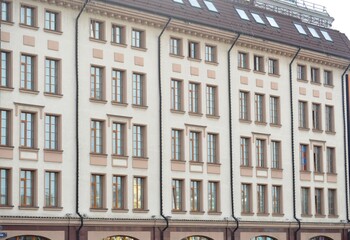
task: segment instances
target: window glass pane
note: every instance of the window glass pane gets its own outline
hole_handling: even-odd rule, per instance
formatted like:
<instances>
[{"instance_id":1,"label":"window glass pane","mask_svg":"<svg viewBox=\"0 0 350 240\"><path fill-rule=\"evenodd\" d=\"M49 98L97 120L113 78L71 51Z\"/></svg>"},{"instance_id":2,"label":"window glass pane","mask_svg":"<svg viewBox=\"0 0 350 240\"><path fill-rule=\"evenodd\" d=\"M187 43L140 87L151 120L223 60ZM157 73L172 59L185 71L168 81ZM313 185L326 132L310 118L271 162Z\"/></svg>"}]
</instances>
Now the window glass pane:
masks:
<instances>
[{"instance_id":1,"label":"window glass pane","mask_svg":"<svg viewBox=\"0 0 350 240\"><path fill-rule=\"evenodd\" d=\"M244 10L236 8L237 13L239 14L240 18L246 20L250 20L248 16Z\"/></svg>"}]
</instances>

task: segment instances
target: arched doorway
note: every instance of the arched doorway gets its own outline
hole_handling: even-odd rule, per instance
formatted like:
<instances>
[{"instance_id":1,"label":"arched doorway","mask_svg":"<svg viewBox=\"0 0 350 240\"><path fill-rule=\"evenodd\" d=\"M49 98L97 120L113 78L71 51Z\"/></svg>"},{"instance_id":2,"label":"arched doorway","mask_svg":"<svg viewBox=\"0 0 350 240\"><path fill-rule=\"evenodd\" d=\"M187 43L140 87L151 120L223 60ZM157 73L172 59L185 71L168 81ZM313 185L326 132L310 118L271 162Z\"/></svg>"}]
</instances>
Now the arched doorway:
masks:
<instances>
[{"instance_id":1,"label":"arched doorway","mask_svg":"<svg viewBox=\"0 0 350 240\"><path fill-rule=\"evenodd\" d=\"M23 236L18 236L9 238L6 240L51 240L49 239L41 236L27 235L21 235Z\"/></svg>"},{"instance_id":2,"label":"arched doorway","mask_svg":"<svg viewBox=\"0 0 350 240\"><path fill-rule=\"evenodd\" d=\"M316 236L318 237L314 237L309 240L334 240L332 238L325 236Z\"/></svg>"},{"instance_id":3,"label":"arched doorway","mask_svg":"<svg viewBox=\"0 0 350 240\"><path fill-rule=\"evenodd\" d=\"M103 238L103 240L138 240L138 239L128 236L122 235L118 235L116 236L110 236L106 238Z\"/></svg>"},{"instance_id":4,"label":"arched doorway","mask_svg":"<svg viewBox=\"0 0 350 240\"><path fill-rule=\"evenodd\" d=\"M252 240L279 240L277 239L272 237L266 236L259 236L251 239Z\"/></svg>"},{"instance_id":5,"label":"arched doorway","mask_svg":"<svg viewBox=\"0 0 350 240\"><path fill-rule=\"evenodd\" d=\"M181 239L182 240L214 240L212 239L204 236L200 236L196 235L197 236L191 236Z\"/></svg>"}]
</instances>

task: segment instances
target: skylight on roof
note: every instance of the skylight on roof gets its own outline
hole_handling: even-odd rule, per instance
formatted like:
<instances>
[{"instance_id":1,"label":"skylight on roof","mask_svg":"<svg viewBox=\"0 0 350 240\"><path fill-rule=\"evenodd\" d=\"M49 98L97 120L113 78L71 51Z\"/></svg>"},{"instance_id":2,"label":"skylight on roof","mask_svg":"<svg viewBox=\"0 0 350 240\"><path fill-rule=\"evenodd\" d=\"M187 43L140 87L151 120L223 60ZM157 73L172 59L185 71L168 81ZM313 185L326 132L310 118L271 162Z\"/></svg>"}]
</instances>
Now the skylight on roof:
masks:
<instances>
[{"instance_id":1,"label":"skylight on roof","mask_svg":"<svg viewBox=\"0 0 350 240\"><path fill-rule=\"evenodd\" d=\"M183 0L172 0L175 2L183 4Z\"/></svg>"},{"instance_id":2,"label":"skylight on roof","mask_svg":"<svg viewBox=\"0 0 350 240\"><path fill-rule=\"evenodd\" d=\"M189 0L189 1L192 7L193 6L194 7L201 8L201 7L198 2L197 0Z\"/></svg>"},{"instance_id":3,"label":"skylight on roof","mask_svg":"<svg viewBox=\"0 0 350 240\"><path fill-rule=\"evenodd\" d=\"M236 8L237 13L239 14L240 18L246 20L250 20L248 16L244 10Z\"/></svg>"},{"instance_id":4,"label":"skylight on roof","mask_svg":"<svg viewBox=\"0 0 350 240\"><path fill-rule=\"evenodd\" d=\"M206 0L204 0L205 5L206 5L209 10L209 11L218 12L218 11L213 3L213 2Z\"/></svg>"},{"instance_id":5,"label":"skylight on roof","mask_svg":"<svg viewBox=\"0 0 350 240\"><path fill-rule=\"evenodd\" d=\"M307 35L306 31L304 29L300 24L294 23L294 24L296 28L300 34Z\"/></svg>"},{"instance_id":6,"label":"skylight on roof","mask_svg":"<svg viewBox=\"0 0 350 240\"><path fill-rule=\"evenodd\" d=\"M329 33L323 30L321 30L321 32L324 37L327 41L333 41L329 34L327 34Z\"/></svg>"},{"instance_id":7,"label":"skylight on roof","mask_svg":"<svg viewBox=\"0 0 350 240\"><path fill-rule=\"evenodd\" d=\"M267 19L269 23L272 27L279 28L279 26L273 17L266 16Z\"/></svg>"},{"instance_id":8,"label":"skylight on roof","mask_svg":"<svg viewBox=\"0 0 350 240\"><path fill-rule=\"evenodd\" d=\"M312 36L316 38L320 38L319 34L317 32L314 28L310 27L308 27L308 29L312 35Z\"/></svg>"},{"instance_id":9,"label":"skylight on roof","mask_svg":"<svg viewBox=\"0 0 350 240\"><path fill-rule=\"evenodd\" d=\"M265 23L260 16L261 15L259 15L255 13L251 13L256 22L261 24L265 24Z\"/></svg>"}]
</instances>

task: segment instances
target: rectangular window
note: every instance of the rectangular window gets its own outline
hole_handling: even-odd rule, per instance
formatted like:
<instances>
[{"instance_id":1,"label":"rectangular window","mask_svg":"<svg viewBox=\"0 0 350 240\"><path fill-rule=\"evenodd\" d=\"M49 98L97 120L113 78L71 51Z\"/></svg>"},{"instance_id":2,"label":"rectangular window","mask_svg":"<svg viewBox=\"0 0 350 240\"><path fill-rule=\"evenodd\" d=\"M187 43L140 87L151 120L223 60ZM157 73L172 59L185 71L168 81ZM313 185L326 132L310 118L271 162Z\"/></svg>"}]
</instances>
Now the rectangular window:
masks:
<instances>
[{"instance_id":1,"label":"rectangular window","mask_svg":"<svg viewBox=\"0 0 350 240\"><path fill-rule=\"evenodd\" d=\"M112 179L112 188L113 200L112 198L113 204L113 209L125 209L125 193L126 195L125 188L125 176L119 176L115 175Z\"/></svg>"},{"instance_id":2,"label":"rectangular window","mask_svg":"<svg viewBox=\"0 0 350 240\"><path fill-rule=\"evenodd\" d=\"M261 94L255 94L255 120L258 122L265 122L265 96Z\"/></svg>"},{"instance_id":3,"label":"rectangular window","mask_svg":"<svg viewBox=\"0 0 350 240\"><path fill-rule=\"evenodd\" d=\"M59 125L59 117L54 115L46 115L45 118L45 149L56 150L60 149L59 148L59 130L60 132Z\"/></svg>"},{"instance_id":4,"label":"rectangular window","mask_svg":"<svg viewBox=\"0 0 350 240\"><path fill-rule=\"evenodd\" d=\"M242 213L251 213L251 185L249 184L242 184L241 187L241 209Z\"/></svg>"},{"instance_id":5,"label":"rectangular window","mask_svg":"<svg viewBox=\"0 0 350 240\"><path fill-rule=\"evenodd\" d=\"M298 104L299 108L298 110L299 118L299 127L302 128L308 128L308 107L307 102L301 101L300 100Z\"/></svg>"},{"instance_id":6,"label":"rectangular window","mask_svg":"<svg viewBox=\"0 0 350 240\"><path fill-rule=\"evenodd\" d=\"M11 7L10 9L11 5L10 6L11 2L6 1L2 0L4 1L1 1L1 21L10 22L11 20Z\"/></svg>"},{"instance_id":7,"label":"rectangular window","mask_svg":"<svg viewBox=\"0 0 350 240\"><path fill-rule=\"evenodd\" d=\"M309 210L310 202L310 193L309 188L302 187L301 190L301 214L305 215L309 215L310 213L310 208Z\"/></svg>"},{"instance_id":8,"label":"rectangular window","mask_svg":"<svg viewBox=\"0 0 350 240\"><path fill-rule=\"evenodd\" d=\"M314 168L314 172L321 173L322 171L322 147L320 146L313 146L313 154Z\"/></svg>"},{"instance_id":9,"label":"rectangular window","mask_svg":"<svg viewBox=\"0 0 350 240\"><path fill-rule=\"evenodd\" d=\"M92 120L91 123L91 153L103 154L103 136L104 126L103 121Z\"/></svg>"},{"instance_id":10,"label":"rectangular window","mask_svg":"<svg viewBox=\"0 0 350 240\"><path fill-rule=\"evenodd\" d=\"M0 206L6 206L10 205L10 170L8 169L0 168Z\"/></svg>"},{"instance_id":11,"label":"rectangular window","mask_svg":"<svg viewBox=\"0 0 350 240\"><path fill-rule=\"evenodd\" d=\"M316 130L322 130L321 121L321 106L322 105L313 103L312 106L312 119L313 129Z\"/></svg>"},{"instance_id":12,"label":"rectangular window","mask_svg":"<svg viewBox=\"0 0 350 240\"><path fill-rule=\"evenodd\" d=\"M114 122L112 126L112 150L113 154L120 156L124 156L126 155L125 146L126 139L125 130L125 124L123 123L118 123Z\"/></svg>"},{"instance_id":13,"label":"rectangular window","mask_svg":"<svg viewBox=\"0 0 350 240\"><path fill-rule=\"evenodd\" d=\"M218 143L218 136L219 135L215 134L208 133L207 138L207 155L208 153L207 159L208 163L218 163Z\"/></svg>"},{"instance_id":14,"label":"rectangular window","mask_svg":"<svg viewBox=\"0 0 350 240\"><path fill-rule=\"evenodd\" d=\"M264 57L260 56L258 56L254 55L254 71L264 72Z\"/></svg>"},{"instance_id":15,"label":"rectangular window","mask_svg":"<svg viewBox=\"0 0 350 240\"><path fill-rule=\"evenodd\" d=\"M59 61L57 60L46 58L45 63L45 91L46 93L57 94L59 93Z\"/></svg>"},{"instance_id":16,"label":"rectangular window","mask_svg":"<svg viewBox=\"0 0 350 240\"><path fill-rule=\"evenodd\" d=\"M20 23L28 26L32 26L32 27L36 26L36 9L33 7L22 5L20 9Z\"/></svg>"},{"instance_id":17,"label":"rectangular window","mask_svg":"<svg viewBox=\"0 0 350 240\"><path fill-rule=\"evenodd\" d=\"M117 70L113 69L112 72L112 101L118 103L126 103L126 97L125 90L126 86L125 81L125 72L121 70Z\"/></svg>"},{"instance_id":18,"label":"rectangular window","mask_svg":"<svg viewBox=\"0 0 350 240\"><path fill-rule=\"evenodd\" d=\"M323 215L323 189L317 188L315 188L315 214L318 215Z\"/></svg>"},{"instance_id":19,"label":"rectangular window","mask_svg":"<svg viewBox=\"0 0 350 240\"><path fill-rule=\"evenodd\" d=\"M171 141L172 157L171 155L172 160L182 160L183 158L183 146L182 148L183 142L183 130L173 129L172 130L171 137Z\"/></svg>"},{"instance_id":20,"label":"rectangular window","mask_svg":"<svg viewBox=\"0 0 350 240\"><path fill-rule=\"evenodd\" d=\"M0 140L0 145L3 146L10 146L11 144L11 128L10 130L11 122L11 112L7 110L4 110L0 109L0 115L1 119L0 124L0 135L1 139Z\"/></svg>"},{"instance_id":21,"label":"rectangular window","mask_svg":"<svg viewBox=\"0 0 350 240\"><path fill-rule=\"evenodd\" d=\"M103 75L103 67L91 66L90 71L90 82L91 86L90 91L90 98L93 99L98 100L102 100L104 99L103 92L103 86L104 88L103 80L104 76Z\"/></svg>"},{"instance_id":22,"label":"rectangular window","mask_svg":"<svg viewBox=\"0 0 350 240\"><path fill-rule=\"evenodd\" d=\"M266 162L265 158L266 152L266 141L261 139L256 139L256 155L257 167L265 168L266 166Z\"/></svg>"},{"instance_id":23,"label":"rectangular window","mask_svg":"<svg viewBox=\"0 0 350 240\"><path fill-rule=\"evenodd\" d=\"M172 193L173 199L172 204L173 202L172 209L175 211L182 211L183 209L183 180L175 179L173 179L172 182Z\"/></svg>"},{"instance_id":24,"label":"rectangular window","mask_svg":"<svg viewBox=\"0 0 350 240\"><path fill-rule=\"evenodd\" d=\"M21 54L21 67L20 84L20 88L28 90L35 90L36 86L35 85L35 67L34 69L35 61L35 57L33 56Z\"/></svg>"},{"instance_id":25,"label":"rectangular window","mask_svg":"<svg viewBox=\"0 0 350 240\"><path fill-rule=\"evenodd\" d=\"M57 207L59 206L58 199L58 187L59 181L58 177L59 173L57 172L51 172L47 171L49 172L45 172L45 207Z\"/></svg>"},{"instance_id":26,"label":"rectangular window","mask_svg":"<svg viewBox=\"0 0 350 240\"><path fill-rule=\"evenodd\" d=\"M311 67L311 82L316 83L320 83L320 70L317 68L315 68Z\"/></svg>"},{"instance_id":27,"label":"rectangular window","mask_svg":"<svg viewBox=\"0 0 350 240\"><path fill-rule=\"evenodd\" d=\"M337 198L336 189L328 189L328 215L337 215Z\"/></svg>"},{"instance_id":28,"label":"rectangular window","mask_svg":"<svg viewBox=\"0 0 350 240\"><path fill-rule=\"evenodd\" d=\"M35 197L34 199L35 187L35 171L29 170L21 170L20 173L20 206L27 207L25 206L33 207L34 205Z\"/></svg>"},{"instance_id":29,"label":"rectangular window","mask_svg":"<svg viewBox=\"0 0 350 240\"><path fill-rule=\"evenodd\" d=\"M324 71L324 85L331 86L333 86L333 75L331 71L325 70Z\"/></svg>"},{"instance_id":30,"label":"rectangular window","mask_svg":"<svg viewBox=\"0 0 350 240\"><path fill-rule=\"evenodd\" d=\"M199 181L195 181L191 180L190 185L190 211L197 212L201 211L201 182Z\"/></svg>"},{"instance_id":31,"label":"rectangular window","mask_svg":"<svg viewBox=\"0 0 350 240\"><path fill-rule=\"evenodd\" d=\"M278 75L279 73L279 69L278 60L269 58L268 63L268 72L269 74Z\"/></svg>"},{"instance_id":32,"label":"rectangular window","mask_svg":"<svg viewBox=\"0 0 350 240\"><path fill-rule=\"evenodd\" d=\"M145 126L135 125L133 127L133 156L136 157L144 157L146 156L145 149L145 138L146 140L145 131Z\"/></svg>"},{"instance_id":33,"label":"rectangular window","mask_svg":"<svg viewBox=\"0 0 350 240\"><path fill-rule=\"evenodd\" d=\"M325 122L326 131L329 132L335 132L334 125L334 107L332 106L326 105L325 108L325 113L326 117Z\"/></svg>"},{"instance_id":34,"label":"rectangular window","mask_svg":"<svg viewBox=\"0 0 350 240\"><path fill-rule=\"evenodd\" d=\"M309 154L308 145L302 144L300 146L300 159L301 163L300 168L301 171L309 171Z\"/></svg>"},{"instance_id":35,"label":"rectangular window","mask_svg":"<svg viewBox=\"0 0 350 240\"><path fill-rule=\"evenodd\" d=\"M213 86L207 86L207 114L210 115L214 116L218 115L217 112L217 105L218 107L217 100L217 87Z\"/></svg>"},{"instance_id":36,"label":"rectangular window","mask_svg":"<svg viewBox=\"0 0 350 240\"><path fill-rule=\"evenodd\" d=\"M200 84L194 83L189 83L189 111L193 113L199 113L201 112L200 107Z\"/></svg>"},{"instance_id":37,"label":"rectangular window","mask_svg":"<svg viewBox=\"0 0 350 240\"><path fill-rule=\"evenodd\" d=\"M240 139L240 152L241 166L249 166L251 165L250 158L250 138L242 137Z\"/></svg>"},{"instance_id":38,"label":"rectangular window","mask_svg":"<svg viewBox=\"0 0 350 240\"><path fill-rule=\"evenodd\" d=\"M271 141L271 168L276 169L281 169L281 143L278 141Z\"/></svg>"},{"instance_id":39,"label":"rectangular window","mask_svg":"<svg viewBox=\"0 0 350 240\"><path fill-rule=\"evenodd\" d=\"M182 40L177 38L171 37L170 40L170 54L177 55L177 56L181 56L182 54Z\"/></svg>"},{"instance_id":40,"label":"rectangular window","mask_svg":"<svg viewBox=\"0 0 350 240\"><path fill-rule=\"evenodd\" d=\"M307 80L306 75L306 66L304 65L298 65L297 68L297 79L300 80Z\"/></svg>"},{"instance_id":41,"label":"rectangular window","mask_svg":"<svg viewBox=\"0 0 350 240\"><path fill-rule=\"evenodd\" d=\"M146 189L145 182L145 178L141 177L134 177L133 182L133 208L135 209L144 210L146 206L145 205L145 200L146 202L145 195L145 187Z\"/></svg>"},{"instance_id":42,"label":"rectangular window","mask_svg":"<svg viewBox=\"0 0 350 240\"><path fill-rule=\"evenodd\" d=\"M133 73L133 95L133 102L131 102L135 105L144 106L146 105L145 88L145 76L142 74Z\"/></svg>"},{"instance_id":43,"label":"rectangular window","mask_svg":"<svg viewBox=\"0 0 350 240\"><path fill-rule=\"evenodd\" d=\"M218 212L218 208L219 192L218 185L220 184L217 182L213 182L209 181L208 184L208 211L211 212Z\"/></svg>"},{"instance_id":44,"label":"rectangular window","mask_svg":"<svg viewBox=\"0 0 350 240\"><path fill-rule=\"evenodd\" d=\"M21 129L20 136L20 146L30 148L34 148L35 146L35 138L34 140L36 128L35 125L35 113L21 112L21 120L20 129Z\"/></svg>"},{"instance_id":45,"label":"rectangular window","mask_svg":"<svg viewBox=\"0 0 350 240\"><path fill-rule=\"evenodd\" d=\"M194 59L200 59L200 44L198 42L194 42L190 41L188 44L188 57Z\"/></svg>"},{"instance_id":46,"label":"rectangular window","mask_svg":"<svg viewBox=\"0 0 350 240\"><path fill-rule=\"evenodd\" d=\"M258 184L257 187L257 199L258 207L257 205L258 213L266 213L267 211L266 207L267 209L266 192L266 185L262 185Z\"/></svg>"},{"instance_id":47,"label":"rectangular window","mask_svg":"<svg viewBox=\"0 0 350 240\"><path fill-rule=\"evenodd\" d=\"M249 62L248 53L240 52L238 52L238 67L244 69L249 69Z\"/></svg>"},{"instance_id":48,"label":"rectangular window","mask_svg":"<svg viewBox=\"0 0 350 240\"><path fill-rule=\"evenodd\" d=\"M190 131L189 136L189 142L190 140L189 146L190 150L189 148L190 158L189 156L190 161L194 161L197 162L201 161L200 146L200 133L198 132Z\"/></svg>"},{"instance_id":49,"label":"rectangular window","mask_svg":"<svg viewBox=\"0 0 350 240\"><path fill-rule=\"evenodd\" d=\"M125 28L124 26L120 26L118 25L112 24L112 40L111 38L112 43L121 44L125 44Z\"/></svg>"},{"instance_id":50,"label":"rectangular window","mask_svg":"<svg viewBox=\"0 0 350 240\"><path fill-rule=\"evenodd\" d=\"M205 61L210 62L217 62L216 53L217 55L216 51L216 47L214 46L209 45L205 45Z\"/></svg>"},{"instance_id":51,"label":"rectangular window","mask_svg":"<svg viewBox=\"0 0 350 240\"><path fill-rule=\"evenodd\" d=\"M327 158L327 173L335 174L336 172L336 161L335 152L335 148L329 147L327 147L327 152L326 150Z\"/></svg>"},{"instance_id":52,"label":"rectangular window","mask_svg":"<svg viewBox=\"0 0 350 240\"><path fill-rule=\"evenodd\" d=\"M280 124L280 102L279 97L271 96L270 99L270 123L273 124L277 125Z\"/></svg>"},{"instance_id":53,"label":"rectangular window","mask_svg":"<svg viewBox=\"0 0 350 240\"><path fill-rule=\"evenodd\" d=\"M45 12L45 29L53 31L57 31L61 30L58 28L60 27L59 24L60 19L59 18L59 13L47 10Z\"/></svg>"},{"instance_id":54,"label":"rectangular window","mask_svg":"<svg viewBox=\"0 0 350 240\"><path fill-rule=\"evenodd\" d=\"M281 214L282 212L282 193L281 186L277 186L273 185L272 188L272 213L275 214Z\"/></svg>"},{"instance_id":55,"label":"rectangular window","mask_svg":"<svg viewBox=\"0 0 350 240\"><path fill-rule=\"evenodd\" d=\"M132 39L131 45L132 47L141 48L145 48L145 32L140 30L137 30L133 29L132 32L132 36L131 41Z\"/></svg>"},{"instance_id":56,"label":"rectangular window","mask_svg":"<svg viewBox=\"0 0 350 240\"><path fill-rule=\"evenodd\" d=\"M1 70L0 74L1 78L1 82L0 87L11 87L10 74L11 69L10 67L11 59L11 55L9 52L1 51L1 63L0 61L1 66Z\"/></svg>"},{"instance_id":57,"label":"rectangular window","mask_svg":"<svg viewBox=\"0 0 350 240\"><path fill-rule=\"evenodd\" d=\"M90 207L93 208L103 208L104 194L104 176L102 175L92 174L91 177L91 203Z\"/></svg>"},{"instance_id":58,"label":"rectangular window","mask_svg":"<svg viewBox=\"0 0 350 240\"><path fill-rule=\"evenodd\" d=\"M97 40L104 40L104 22L96 20L91 20L90 23L90 37Z\"/></svg>"},{"instance_id":59,"label":"rectangular window","mask_svg":"<svg viewBox=\"0 0 350 240\"><path fill-rule=\"evenodd\" d=\"M239 93L239 105L240 115L239 115L241 120L250 120L250 97L249 92L245 92L241 91Z\"/></svg>"},{"instance_id":60,"label":"rectangular window","mask_svg":"<svg viewBox=\"0 0 350 240\"><path fill-rule=\"evenodd\" d=\"M172 79L171 82L171 109L174 110L180 111L183 110L182 96L183 88L182 84L183 85L182 81Z\"/></svg>"}]
</instances>

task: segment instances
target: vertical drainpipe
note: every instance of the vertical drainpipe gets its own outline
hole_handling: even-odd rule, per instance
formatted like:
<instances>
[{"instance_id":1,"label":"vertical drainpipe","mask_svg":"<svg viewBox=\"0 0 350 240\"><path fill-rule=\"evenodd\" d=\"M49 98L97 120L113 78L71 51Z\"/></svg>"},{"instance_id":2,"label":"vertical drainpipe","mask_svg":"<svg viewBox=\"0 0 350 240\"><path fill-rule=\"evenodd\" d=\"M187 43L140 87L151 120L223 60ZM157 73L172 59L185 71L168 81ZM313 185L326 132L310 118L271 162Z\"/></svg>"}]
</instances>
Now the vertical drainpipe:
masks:
<instances>
[{"instance_id":1,"label":"vertical drainpipe","mask_svg":"<svg viewBox=\"0 0 350 240\"><path fill-rule=\"evenodd\" d=\"M347 148L349 151L350 145L350 133L349 124L350 126L349 117L349 83L345 77L344 79L344 77L346 73L349 69L350 67L350 63L345 70L341 77L342 95L342 99L343 121L344 143L344 161L345 183L345 188L346 210L346 216L347 222L350 222L349 215L349 210L348 203L349 205L348 196L348 170L350 174L350 162L348 165L347 152ZM346 87L345 91L344 89L344 84Z\"/></svg>"},{"instance_id":2,"label":"vertical drainpipe","mask_svg":"<svg viewBox=\"0 0 350 240\"><path fill-rule=\"evenodd\" d=\"M298 227L294 234L294 240L298 240L298 232L299 232L301 228L301 224L300 219L297 218L296 213L296 190L295 169L295 156L294 151L295 153L294 140L294 113L293 108L294 110L293 97L293 88L292 69L292 65L294 61L302 48L299 47L298 51L297 51L289 65L290 85L290 98L291 118L291 141L292 161L292 168L293 194L293 216L296 221L297 221L298 225Z\"/></svg>"},{"instance_id":3,"label":"vertical drainpipe","mask_svg":"<svg viewBox=\"0 0 350 240\"><path fill-rule=\"evenodd\" d=\"M76 214L79 216L80 220L80 225L76 233L76 240L80 240L80 232L82 228L84 223L83 221L83 217L79 211L79 77L78 56L78 23L79 19L87 4L90 0L85 0L85 2L78 15L76 19L75 26L75 61L76 93L76 102L75 107L76 107L75 111L76 119L75 124L76 132L75 130L76 138Z\"/></svg>"},{"instance_id":4,"label":"vertical drainpipe","mask_svg":"<svg viewBox=\"0 0 350 240\"><path fill-rule=\"evenodd\" d=\"M161 67L161 38L164 32L171 20L171 18L169 18L167 23L166 24L163 28L159 36L158 37L158 69L159 99L159 156L160 162L159 166L160 176L160 207L160 213L161 217L165 220L166 224L165 228L161 229L161 240L165 239L164 238L164 234L165 230L169 227L169 223L168 219L164 216L163 211L163 172L163 168L162 164L163 160L163 156L162 135L163 131L162 126L162 88Z\"/></svg>"},{"instance_id":5,"label":"vertical drainpipe","mask_svg":"<svg viewBox=\"0 0 350 240\"><path fill-rule=\"evenodd\" d=\"M228 94L229 100L228 98L229 106L229 134L230 154L230 181L231 193L230 191L231 199L231 214L236 223L236 226L232 233L232 234L231 238L234 240L235 238L235 232L238 230L239 226L239 220L235 217L234 210L234 198L233 173L233 141L232 136L233 132L232 125L232 106L231 79L231 58L230 54L232 49L238 40L240 36L240 32L232 44L228 52L228 59L227 57L228 63L228 90L229 96Z\"/></svg>"}]
</instances>

